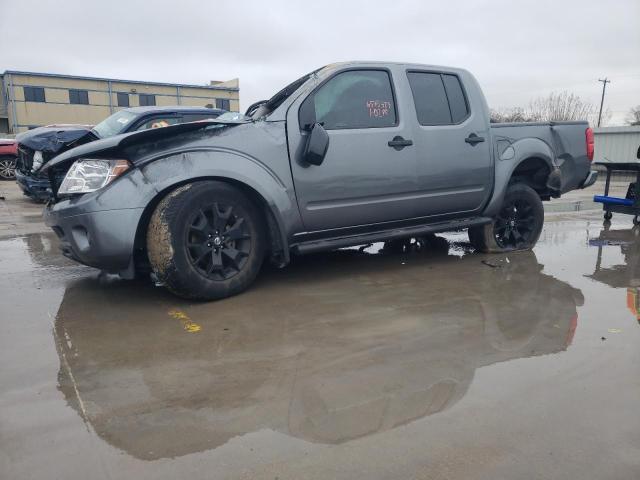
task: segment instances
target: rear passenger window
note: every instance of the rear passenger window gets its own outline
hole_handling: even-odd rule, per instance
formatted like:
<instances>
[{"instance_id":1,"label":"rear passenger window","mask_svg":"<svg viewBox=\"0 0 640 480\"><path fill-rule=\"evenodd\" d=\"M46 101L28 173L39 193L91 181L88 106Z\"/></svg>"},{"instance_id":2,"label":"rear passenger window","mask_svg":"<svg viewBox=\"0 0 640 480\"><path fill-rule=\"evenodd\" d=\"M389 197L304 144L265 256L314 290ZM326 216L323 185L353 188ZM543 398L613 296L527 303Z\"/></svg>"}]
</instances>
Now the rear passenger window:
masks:
<instances>
[{"instance_id":1,"label":"rear passenger window","mask_svg":"<svg viewBox=\"0 0 640 480\"><path fill-rule=\"evenodd\" d=\"M440 74L428 73L409 72L408 77L413 96L417 114L418 120L421 125L442 125L451 124L451 116L443 83Z\"/></svg>"},{"instance_id":2,"label":"rear passenger window","mask_svg":"<svg viewBox=\"0 0 640 480\"><path fill-rule=\"evenodd\" d=\"M302 126L315 122L322 123L326 130L388 127L396 125L397 119L393 92L389 75L386 71L376 70L363 70L359 71L349 71L341 73L332 78L309 97L305 101L300 110Z\"/></svg>"},{"instance_id":3,"label":"rear passenger window","mask_svg":"<svg viewBox=\"0 0 640 480\"><path fill-rule=\"evenodd\" d=\"M413 96L419 123L426 126L441 125L447 125L461 122L468 114L468 107L458 78L454 75L420 72L408 72L408 78Z\"/></svg>"},{"instance_id":4,"label":"rear passenger window","mask_svg":"<svg viewBox=\"0 0 640 480\"><path fill-rule=\"evenodd\" d=\"M466 101L459 78L454 75L442 75L448 99L452 117L453 123L458 123L465 119L469 113Z\"/></svg>"}]
</instances>

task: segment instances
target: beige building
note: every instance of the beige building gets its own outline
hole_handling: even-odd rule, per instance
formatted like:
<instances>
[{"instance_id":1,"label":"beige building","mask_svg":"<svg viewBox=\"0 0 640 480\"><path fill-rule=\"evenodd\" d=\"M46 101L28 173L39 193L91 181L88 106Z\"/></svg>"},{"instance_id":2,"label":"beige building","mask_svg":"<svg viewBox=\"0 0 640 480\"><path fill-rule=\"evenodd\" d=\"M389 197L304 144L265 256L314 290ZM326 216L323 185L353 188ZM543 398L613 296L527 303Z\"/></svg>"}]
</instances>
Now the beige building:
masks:
<instances>
[{"instance_id":1,"label":"beige building","mask_svg":"<svg viewBox=\"0 0 640 480\"><path fill-rule=\"evenodd\" d=\"M7 71L0 75L2 90L0 97L0 133L17 133L43 125L68 123L94 125L121 108L152 105L163 106L181 105L194 106L210 106L232 111L239 111L239 81L236 79L224 82L212 81L205 86L124 80L14 71Z\"/></svg>"}]
</instances>

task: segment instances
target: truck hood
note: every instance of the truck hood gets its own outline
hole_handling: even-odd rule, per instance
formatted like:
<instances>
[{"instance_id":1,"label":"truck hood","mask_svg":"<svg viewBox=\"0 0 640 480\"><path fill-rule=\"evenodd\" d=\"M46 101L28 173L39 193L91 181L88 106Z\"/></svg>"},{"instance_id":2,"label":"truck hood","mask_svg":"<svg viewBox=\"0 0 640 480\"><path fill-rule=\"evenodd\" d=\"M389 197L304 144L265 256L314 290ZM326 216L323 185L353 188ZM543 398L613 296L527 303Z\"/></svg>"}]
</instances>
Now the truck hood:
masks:
<instances>
[{"instance_id":1,"label":"truck hood","mask_svg":"<svg viewBox=\"0 0 640 480\"><path fill-rule=\"evenodd\" d=\"M40 127L21 133L16 136L16 141L20 144L30 149L54 154L84 137L88 136L95 137L91 130L91 126L81 125L52 125L50 126Z\"/></svg>"},{"instance_id":2,"label":"truck hood","mask_svg":"<svg viewBox=\"0 0 640 480\"><path fill-rule=\"evenodd\" d=\"M106 153L113 150L119 150L129 146L140 142L166 138L176 134L199 130L216 125L229 127L242 124L251 123L250 119L243 118L241 119L210 119L194 122L178 124L165 127L134 132L118 135L81 145L62 153L46 164L40 170L44 172L51 168L67 163L69 163L79 158Z\"/></svg>"}]
</instances>

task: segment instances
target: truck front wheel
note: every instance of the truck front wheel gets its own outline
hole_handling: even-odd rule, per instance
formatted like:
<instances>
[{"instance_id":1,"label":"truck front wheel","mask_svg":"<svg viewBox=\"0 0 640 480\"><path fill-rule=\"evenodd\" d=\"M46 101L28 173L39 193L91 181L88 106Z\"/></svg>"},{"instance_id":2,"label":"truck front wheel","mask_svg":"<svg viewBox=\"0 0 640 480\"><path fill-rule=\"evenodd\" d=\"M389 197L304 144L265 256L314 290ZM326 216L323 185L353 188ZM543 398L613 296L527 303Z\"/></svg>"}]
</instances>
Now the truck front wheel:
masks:
<instances>
[{"instance_id":1,"label":"truck front wheel","mask_svg":"<svg viewBox=\"0 0 640 480\"><path fill-rule=\"evenodd\" d=\"M223 182L213 181L199 181L176 188L159 203L151 217L147 232L147 250L150 263L157 279L173 293L185 298L213 300L230 296L245 290L255 279L263 262L266 243L264 221L255 205L239 190Z\"/></svg>"},{"instance_id":2,"label":"truck front wheel","mask_svg":"<svg viewBox=\"0 0 640 480\"><path fill-rule=\"evenodd\" d=\"M479 251L489 253L499 253L507 251L531 249L536 243L541 233L544 221L544 210L542 202L538 194L526 184L516 183L508 187L501 210L491 223L485 225L469 228L468 234L471 244Z\"/></svg>"}]
</instances>

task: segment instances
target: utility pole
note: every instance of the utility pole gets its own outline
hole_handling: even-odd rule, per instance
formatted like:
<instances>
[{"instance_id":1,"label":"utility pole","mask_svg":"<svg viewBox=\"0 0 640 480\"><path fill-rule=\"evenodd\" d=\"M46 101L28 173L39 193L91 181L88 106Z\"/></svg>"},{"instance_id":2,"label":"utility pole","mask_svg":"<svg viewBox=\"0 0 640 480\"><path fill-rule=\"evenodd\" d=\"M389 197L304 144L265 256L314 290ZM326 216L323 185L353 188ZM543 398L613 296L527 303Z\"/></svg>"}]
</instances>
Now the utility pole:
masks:
<instances>
[{"instance_id":1,"label":"utility pole","mask_svg":"<svg viewBox=\"0 0 640 480\"><path fill-rule=\"evenodd\" d=\"M603 88L602 92L601 103L599 113L598 122L597 126L600 127L601 121L602 112L605 94L606 86L607 83L611 83L612 82L605 77L605 79L598 79L598 81L603 83Z\"/></svg>"}]
</instances>

